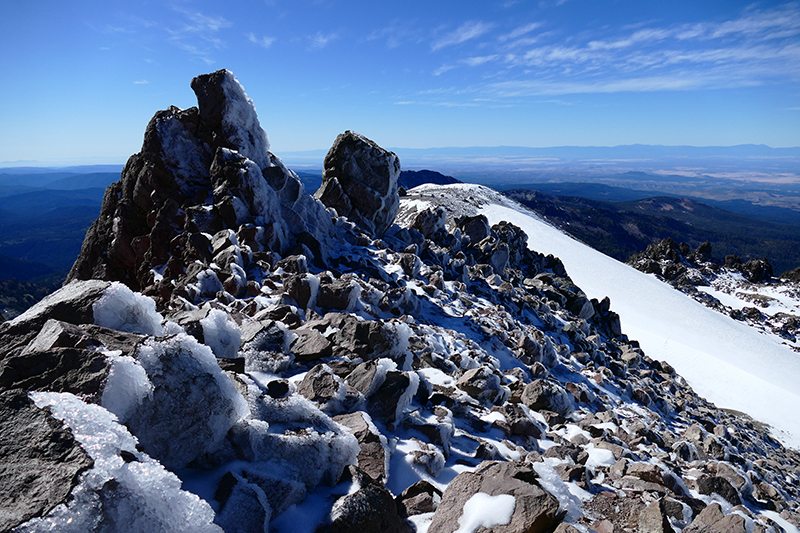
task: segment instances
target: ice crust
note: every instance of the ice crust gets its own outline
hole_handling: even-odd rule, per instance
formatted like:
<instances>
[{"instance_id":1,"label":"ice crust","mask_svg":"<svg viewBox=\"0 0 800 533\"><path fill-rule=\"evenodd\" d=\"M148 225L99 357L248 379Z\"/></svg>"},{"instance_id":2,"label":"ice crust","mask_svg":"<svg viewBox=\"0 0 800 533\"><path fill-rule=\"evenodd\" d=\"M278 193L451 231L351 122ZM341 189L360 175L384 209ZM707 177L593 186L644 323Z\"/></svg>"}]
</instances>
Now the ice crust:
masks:
<instances>
[{"instance_id":1,"label":"ice crust","mask_svg":"<svg viewBox=\"0 0 800 533\"><path fill-rule=\"evenodd\" d=\"M137 358L153 386L153 390L125 421L142 443L146 451L170 468L182 468L202 454L214 451L234 424L248 414L247 403L227 376L222 373L211 350L185 333L162 339L149 339L137 350ZM117 387L123 390L134 390L141 387L134 378Z\"/></svg>"},{"instance_id":2,"label":"ice crust","mask_svg":"<svg viewBox=\"0 0 800 533\"><path fill-rule=\"evenodd\" d=\"M206 317L200 320L206 345L210 347L215 356L219 358L227 358L232 359L238 357L238 352L241 342L241 330L236 323L229 319L228 314L218 309L211 309Z\"/></svg>"},{"instance_id":3,"label":"ice crust","mask_svg":"<svg viewBox=\"0 0 800 533\"><path fill-rule=\"evenodd\" d=\"M140 333L157 336L163 334L162 322L163 318L156 310L155 301L140 294L135 293L122 283L112 282L110 286L104 291L102 297L93 304L94 318L97 325L125 332Z\"/></svg>"},{"instance_id":4,"label":"ice crust","mask_svg":"<svg viewBox=\"0 0 800 533\"><path fill-rule=\"evenodd\" d=\"M286 471L295 479L303 483L310 490L321 484L331 485L337 481L347 465L356 464L360 449L357 439L316 407L313 403L298 395L275 399L265 395L251 400L252 417L245 420L234 428L235 440L249 461L260 462L272 462L284 465Z\"/></svg>"},{"instance_id":5,"label":"ice crust","mask_svg":"<svg viewBox=\"0 0 800 533\"><path fill-rule=\"evenodd\" d=\"M124 421L128 420L136 408L152 395L154 387L143 367L133 357L121 355L119 351L105 353L112 365L111 366L101 399L101 405L117 416L119 420Z\"/></svg>"},{"instance_id":6,"label":"ice crust","mask_svg":"<svg viewBox=\"0 0 800 533\"><path fill-rule=\"evenodd\" d=\"M226 71L221 86L225 94L225 107L222 118L222 127L224 135L236 145L240 154L256 163L260 169L272 166L268 153L270 146L267 134L260 124L253 101L247 95L243 87L231 71Z\"/></svg>"},{"instance_id":7,"label":"ice crust","mask_svg":"<svg viewBox=\"0 0 800 533\"><path fill-rule=\"evenodd\" d=\"M94 467L83 474L69 501L56 507L45 517L31 520L14 530L19 533L85 533L89 531L124 533L180 532L189 531L200 533L222 533L222 529L213 523L214 513L209 504L194 494L181 490L180 479L146 454L136 450L137 439L108 411L100 406L87 404L70 393L31 393L31 397L38 407L49 407L55 417L64 421L83 448L94 461ZM135 460L126 460L120 455L123 451Z\"/></svg>"}]
</instances>

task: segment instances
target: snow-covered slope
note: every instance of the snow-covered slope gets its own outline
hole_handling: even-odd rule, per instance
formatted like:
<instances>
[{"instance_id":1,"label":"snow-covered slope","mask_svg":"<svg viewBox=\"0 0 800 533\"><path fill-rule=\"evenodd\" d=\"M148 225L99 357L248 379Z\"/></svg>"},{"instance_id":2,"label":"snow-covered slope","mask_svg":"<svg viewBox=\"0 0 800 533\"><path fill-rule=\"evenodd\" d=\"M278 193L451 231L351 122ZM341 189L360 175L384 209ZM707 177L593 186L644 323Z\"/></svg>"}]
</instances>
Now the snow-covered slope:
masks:
<instances>
[{"instance_id":1,"label":"snow-covered slope","mask_svg":"<svg viewBox=\"0 0 800 533\"><path fill-rule=\"evenodd\" d=\"M470 199L492 224L505 220L521 227L529 236L528 247L541 253L558 256L577 285L591 298L610 297L614 311L620 315L623 332L639 342L645 353L653 358L670 362L697 392L720 407L745 412L755 419L773 427L775 436L792 447L800 448L800 357L778 341L705 307L653 277L642 273L575 240L541 219L535 213L488 188L472 185L452 185L441 187L423 186L413 191L425 192L432 203L443 200Z\"/></svg>"}]
</instances>

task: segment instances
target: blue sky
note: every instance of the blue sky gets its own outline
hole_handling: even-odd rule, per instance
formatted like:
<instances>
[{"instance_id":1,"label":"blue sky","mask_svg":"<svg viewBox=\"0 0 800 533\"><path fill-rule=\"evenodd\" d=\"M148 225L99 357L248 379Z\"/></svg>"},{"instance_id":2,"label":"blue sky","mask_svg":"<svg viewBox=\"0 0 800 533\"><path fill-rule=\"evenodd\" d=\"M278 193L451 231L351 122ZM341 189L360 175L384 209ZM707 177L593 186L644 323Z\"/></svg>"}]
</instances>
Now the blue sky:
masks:
<instances>
[{"instance_id":1,"label":"blue sky","mask_svg":"<svg viewBox=\"0 0 800 533\"><path fill-rule=\"evenodd\" d=\"M800 2L571 0L417 1L264 0L219 2L187 0L103 1L32 0L5 3L0 25L0 162L34 160L45 165L120 162L139 149L146 124L155 111L174 104L186 108L196 103L189 85L192 76L222 68L233 70L255 103L275 153L328 148L338 133L353 128L386 147L619 145L633 143L700 146L754 143L777 147L800 146Z\"/></svg>"}]
</instances>

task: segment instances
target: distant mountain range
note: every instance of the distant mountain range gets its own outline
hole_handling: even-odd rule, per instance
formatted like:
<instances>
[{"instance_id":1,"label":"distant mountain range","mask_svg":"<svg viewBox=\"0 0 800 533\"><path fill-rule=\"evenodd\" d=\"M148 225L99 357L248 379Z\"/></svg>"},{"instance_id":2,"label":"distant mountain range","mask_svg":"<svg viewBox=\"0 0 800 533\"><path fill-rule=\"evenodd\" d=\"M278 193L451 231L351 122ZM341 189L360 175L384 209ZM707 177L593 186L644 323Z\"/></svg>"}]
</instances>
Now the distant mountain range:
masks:
<instances>
[{"instance_id":1,"label":"distant mountain range","mask_svg":"<svg viewBox=\"0 0 800 533\"><path fill-rule=\"evenodd\" d=\"M600 189L610 198L627 197L625 201L604 201L573 196L549 194L531 189L513 189L505 192L506 196L518 201L567 233L596 249L621 261L625 261L633 254L643 251L650 243L669 237L696 247L708 239L719 257L732 254L748 258L767 257L773 264L777 274L800 266L800 226L766 221L727 211L690 199L664 196L636 197L636 190L619 192Z\"/></svg>"}]
</instances>

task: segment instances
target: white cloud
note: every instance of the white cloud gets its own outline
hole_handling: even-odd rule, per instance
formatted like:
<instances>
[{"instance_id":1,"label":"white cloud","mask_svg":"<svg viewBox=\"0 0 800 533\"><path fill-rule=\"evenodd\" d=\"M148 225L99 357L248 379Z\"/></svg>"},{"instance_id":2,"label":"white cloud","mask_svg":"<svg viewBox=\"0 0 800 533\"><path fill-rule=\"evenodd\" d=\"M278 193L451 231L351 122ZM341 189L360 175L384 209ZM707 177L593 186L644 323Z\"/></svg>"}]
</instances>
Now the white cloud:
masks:
<instances>
[{"instance_id":1,"label":"white cloud","mask_svg":"<svg viewBox=\"0 0 800 533\"><path fill-rule=\"evenodd\" d=\"M309 48L313 50L318 50L326 47L333 42L339 38L338 34L334 33L324 34L318 31L315 35L310 38Z\"/></svg>"},{"instance_id":2,"label":"white cloud","mask_svg":"<svg viewBox=\"0 0 800 533\"><path fill-rule=\"evenodd\" d=\"M455 30L447 34L432 44L432 50L435 51L445 47L459 44L478 37L486 33L492 29L495 25L479 21L468 21Z\"/></svg>"},{"instance_id":3,"label":"white cloud","mask_svg":"<svg viewBox=\"0 0 800 533\"><path fill-rule=\"evenodd\" d=\"M150 83L146 80L145 79L141 80L138 80L133 82L134 84L139 85L144 85Z\"/></svg>"},{"instance_id":4,"label":"white cloud","mask_svg":"<svg viewBox=\"0 0 800 533\"><path fill-rule=\"evenodd\" d=\"M274 37L266 37L268 36L260 37L256 37L254 33L249 33L245 35L251 43L258 45L264 48L268 48L275 42L276 38Z\"/></svg>"},{"instance_id":5,"label":"white cloud","mask_svg":"<svg viewBox=\"0 0 800 533\"><path fill-rule=\"evenodd\" d=\"M472 57L462 60L462 64L463 63L469 66L479 66L492 61L496 59L499 55L490 55L488 56L482 56Z\"/></svg>"},{"instance_id":6,"label":"white cloud","mask_svg":"<svg viewBox=\"0 0 800 533\"><path fill-rule=\"evenodd\" d=\"M504 42L510 40L517 39L529 33L542 26L544 24L541 22L534 22L518 27L509 33L499 37L500 42Z\"/></svg>"},{"instance_id":7,"label":"white cloud","mask_svg":"<svg viewBox=\"0 0 800 533\"><path fill-rule=\"evenodd\" d=\"M452 65L444 65L434 70L433 75L435 76L439 76L444 73L454 69L456 67Z\"/></svg>"}]
</instances>

